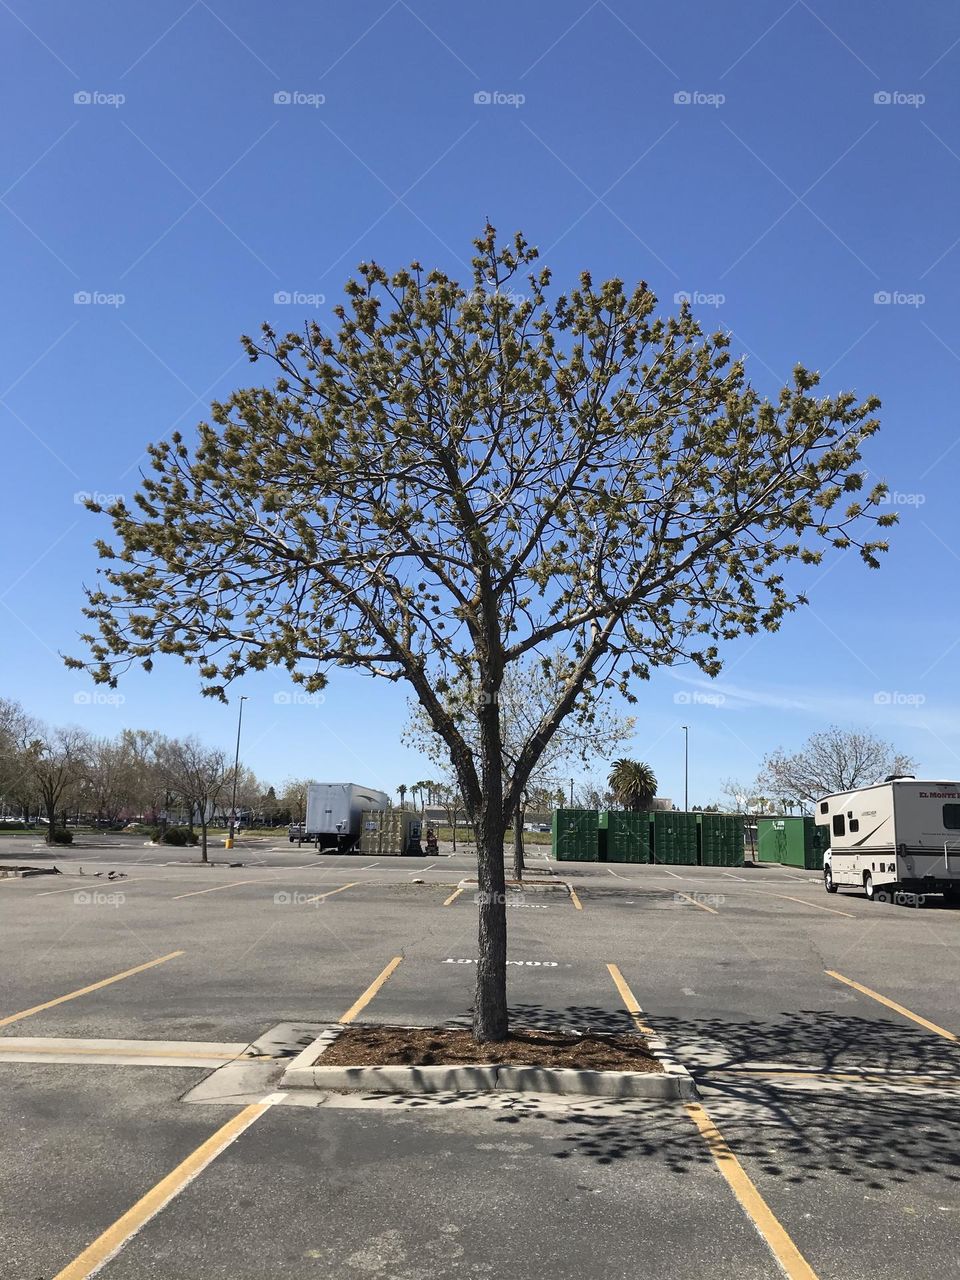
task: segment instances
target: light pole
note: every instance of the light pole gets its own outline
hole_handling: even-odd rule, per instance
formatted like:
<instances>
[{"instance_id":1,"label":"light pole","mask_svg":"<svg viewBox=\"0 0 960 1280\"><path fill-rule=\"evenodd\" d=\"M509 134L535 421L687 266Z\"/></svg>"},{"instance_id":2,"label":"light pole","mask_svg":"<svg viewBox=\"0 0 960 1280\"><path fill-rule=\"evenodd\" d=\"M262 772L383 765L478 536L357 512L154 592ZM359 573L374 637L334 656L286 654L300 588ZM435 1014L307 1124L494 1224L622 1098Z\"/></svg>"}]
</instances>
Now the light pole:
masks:
<instances>
[{"instance_id":1,"label":"light pole","mask_svg":"<svg viewBox=\"0 0 960 1280\"><path fill-rule=\"evenodd\" d=\"M228 834L225 844L226 849L232 849L234 844L237 781L239 758L240 740L242 723L243 703L248 700L246 696L240 696L239 703L238 725L236 741L235 760L233 775L231 809Z\"/></svg>"},{"instance_id":2,"label":"light pole","mask_svg":"<svg viewBox=\"0 0 960 1280\"><path fill-rule=\"evenodd\" d=\"M689 763L689 729L687 725L682 726L685 735L684 756L684 812L688 812L688 793Z\"/></svg>"}]
</instances>

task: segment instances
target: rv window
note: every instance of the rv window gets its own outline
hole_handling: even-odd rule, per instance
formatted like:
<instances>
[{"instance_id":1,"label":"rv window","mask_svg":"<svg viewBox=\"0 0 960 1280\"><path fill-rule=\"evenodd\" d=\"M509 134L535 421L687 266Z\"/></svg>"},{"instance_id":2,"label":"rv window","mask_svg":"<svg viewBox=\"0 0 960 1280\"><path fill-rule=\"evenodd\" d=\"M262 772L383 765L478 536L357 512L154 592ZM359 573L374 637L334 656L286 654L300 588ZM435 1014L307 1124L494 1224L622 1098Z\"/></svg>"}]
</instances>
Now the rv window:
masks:
<instances>
[{"instance_id":1,"label":"rv window","mask_svg":"<svg viewBox=\"0 0 960 1280\"><path fill-rule=\"evenodd\" d=\"M859 820L855 818L851 818L849 822L849 831L851 834L859 832Z\"/></svg>"},{"instance_id":2,"label":"rv window","mask_svg":"<svg viewBox=\"0 0 960 1280\"><path fill-rule=\"evenodd\" d=\"M843 814L837 814L833 816L832 830L834 836L843 836L845 833L845 820Z\"/></svg>"},{"instance_id":3,"label":"rv window","mask_svg":"<svg viewBox=\"0 0 960 1280\"><path fill-rule=\"evenodd\" d=\"M953 803L943 804L943 825L946 830L960 830L960 804Z\"/></svg>"},{"instance_id":4,"label":"rv window","mask_svg":"<svg viewBox=\"0 0 960 1280\"><path fill-rule=\"evenodd\" d=\"M824 801L820 803L820 812L825 815L828 811L829 807L828 801Z\"/></svg>"}]
</instances>

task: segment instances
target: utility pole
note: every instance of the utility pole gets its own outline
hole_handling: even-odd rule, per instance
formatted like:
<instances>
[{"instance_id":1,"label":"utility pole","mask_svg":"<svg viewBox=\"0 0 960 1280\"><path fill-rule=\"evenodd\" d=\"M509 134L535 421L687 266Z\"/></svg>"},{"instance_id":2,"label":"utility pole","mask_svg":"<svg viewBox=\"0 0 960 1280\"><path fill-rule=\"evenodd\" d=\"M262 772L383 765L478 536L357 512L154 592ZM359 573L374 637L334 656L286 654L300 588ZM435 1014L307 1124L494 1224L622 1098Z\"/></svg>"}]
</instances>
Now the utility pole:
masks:
<instances>
[{"instance_id":1,"label":"utility pole","mask_svg":"<svg viewBox=\"0 0 960 1280\"><path fill-rule=\"evenodd\" d=\"M688 812L689 808L688 801L689 759L689 727L685 725L682 726L685 735L684 756L684 811Z\"/></svg>"},{"instance_id":2,"label":"utility pole","mask_svg":"<svg viewBox=\"0 0 960 1280\"><path fill-rule=\"evenodd\" d=\"M570 777L569 781L570 787L570 808L572 809L574 806L574 779Z\"/></svg>"},{"instance_id":3,"label":"utility pole","mask_svg":"<svg viewBox=\"0 0 960 1280\"><path fill-rule=\"evenodd\" d=\"M236 804L237 782L241 730L242 724L243 703L248 700L246 696L241 696L239 702L238 724L236 741L235 762L233 776L231 810L229 822L228 835L224 845L228 849L233 849L234 839Z\"/></svg>"}]
</instances>

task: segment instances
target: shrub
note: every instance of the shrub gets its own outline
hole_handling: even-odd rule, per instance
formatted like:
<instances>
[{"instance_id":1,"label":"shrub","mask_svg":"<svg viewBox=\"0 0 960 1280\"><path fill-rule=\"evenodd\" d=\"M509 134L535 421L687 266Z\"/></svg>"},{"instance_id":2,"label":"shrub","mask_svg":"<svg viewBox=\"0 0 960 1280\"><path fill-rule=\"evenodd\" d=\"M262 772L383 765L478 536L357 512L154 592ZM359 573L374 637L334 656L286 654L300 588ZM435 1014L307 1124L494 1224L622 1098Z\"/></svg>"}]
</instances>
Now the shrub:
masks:
<instances>
[{"instance_id":1,"label":"shrub","mask_svg":"<svg viewBox=\"0 0 960 1280\"><path fill-rule=\"evenodd\" d=\"M73 840L73 833L67 829L54 829L50 836L50 843L56 844L67 845L72 844Z\"/></svg>"},{"instance_id":2,"label":"shrub","mask_svg":"<svg viewBox=\"0 0 960 1280\"><path fill-rule=\"evenodd\" d=\"M153 832L153 840L162 844L179 847L184 847L197 844L197 835L188 828L182 827L171 827L162 831L158 829Z\"/></svg>"}]
</instances>

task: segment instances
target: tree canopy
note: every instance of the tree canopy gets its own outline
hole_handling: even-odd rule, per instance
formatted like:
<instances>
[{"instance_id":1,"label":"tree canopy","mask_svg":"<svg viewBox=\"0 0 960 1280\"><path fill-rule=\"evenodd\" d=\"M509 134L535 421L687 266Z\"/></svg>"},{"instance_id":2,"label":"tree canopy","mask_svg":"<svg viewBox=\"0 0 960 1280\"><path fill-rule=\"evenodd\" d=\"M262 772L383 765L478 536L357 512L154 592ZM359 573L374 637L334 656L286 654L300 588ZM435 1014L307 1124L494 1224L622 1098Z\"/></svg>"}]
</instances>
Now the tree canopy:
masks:
<instances>
[{"instance_id":1,"label":"tree canopy","mask_svg":"<svg viewBox=\"0 0 960 1280\"><path fill-rule=\"evenodd\" d=\"M171 653L196 667L206 693L220 697L242 673L282 664L309 690L321 688L336 664L409 684L448 751L477 830L481 895L476 1035L506 1035L502 836L529 779L561 723L613 687L629 699L653 667L685 661L715 675L722 641L778 626L804 597L785 576L791 564L819 564L826 550L855 548L869 566L886 544L871 535L896 516L876 513L882 486L862 496L861 448L878 427L876 398L820 394L817 374L797 365L790 383L769 401L752 386L725 333L704 334L688 306L665 318L647 282L594 281L587 271L569 292L558 292L522 234L502 245L489 225L476 243L471 279L464 283L417 263L393 272L371 261L349 282L329 333L316 321L283 336L264 325L260 340L242 339L250 360L272 365L276 382L236 391L189 442L179 433L150 447L150 470L134 500L109 507L115 540L98 544L104 567L88 601L90 666L97 680L114 683L125 666ZM508 669L539 661L558 690L503 778L498 696ZM444 701L448 690L474 690L479 746L473 749Z\"/></svg>"}]
</instances>

